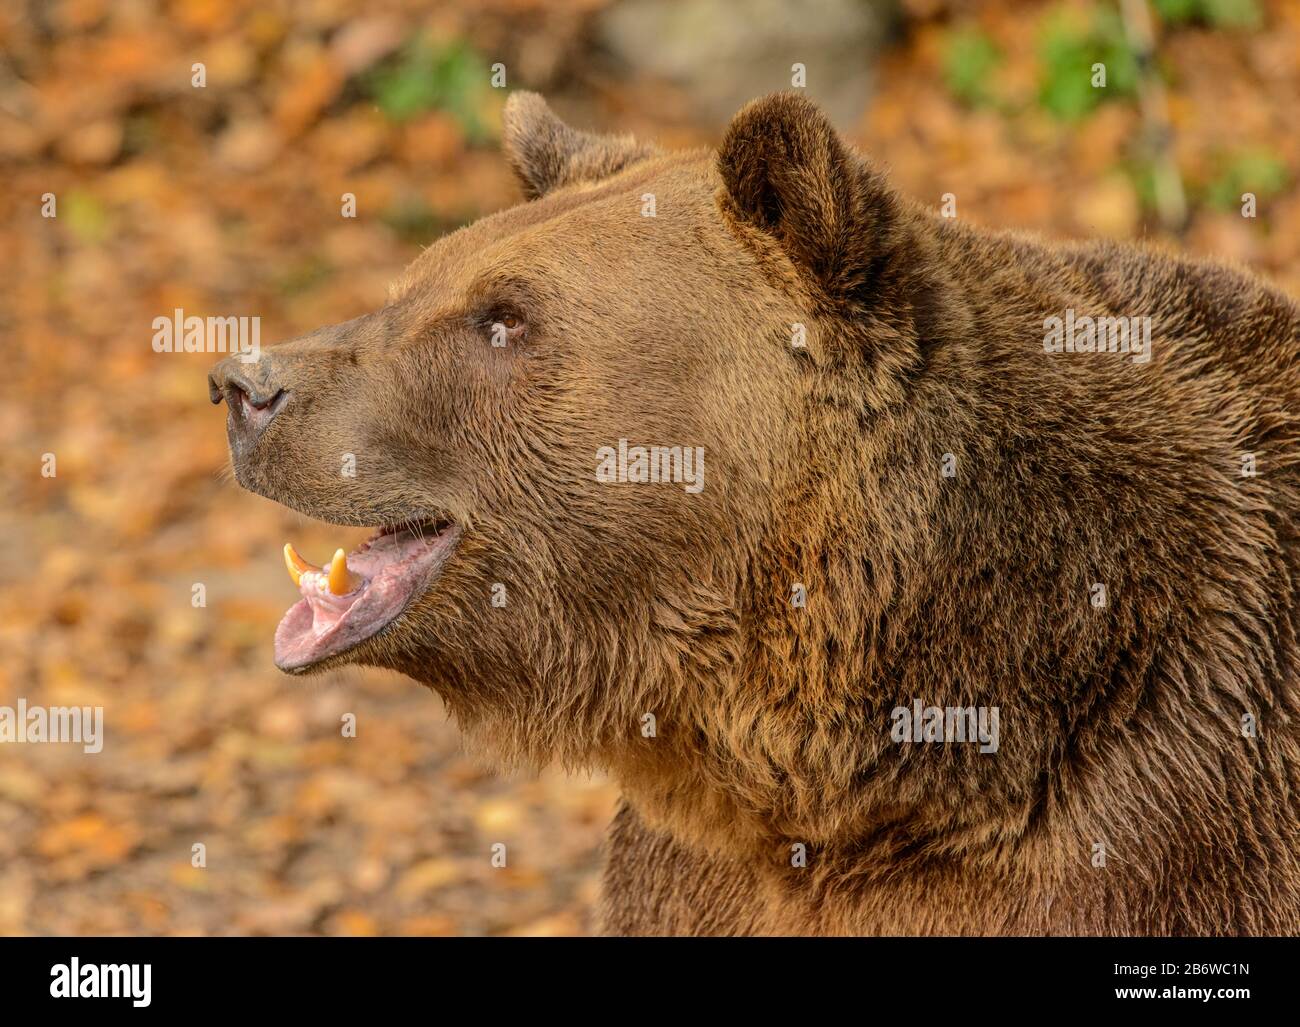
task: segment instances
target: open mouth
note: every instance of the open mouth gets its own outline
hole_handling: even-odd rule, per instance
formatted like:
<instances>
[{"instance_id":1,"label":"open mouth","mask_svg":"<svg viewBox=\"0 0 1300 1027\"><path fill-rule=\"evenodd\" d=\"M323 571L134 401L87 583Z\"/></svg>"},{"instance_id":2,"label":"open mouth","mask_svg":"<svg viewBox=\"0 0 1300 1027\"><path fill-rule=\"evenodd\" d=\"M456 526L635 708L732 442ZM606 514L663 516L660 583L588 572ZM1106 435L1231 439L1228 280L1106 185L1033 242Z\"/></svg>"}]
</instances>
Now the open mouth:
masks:
<instances>
[{"instance_id":1,"label":"open mouth","mask_svg":"<svg viewBox=\"0 0 1300 1027\"><path fill-rule=\"evenodd\" d=\"M338 549L329 565L318 568L302 559L290 544L285 547L286 565L303 598L288 610L275 632L275 664L284 671L300 671L374 636L400 617L437 575L459 539L460 527L448 521L403 524L381 529L349 555Z\"/></svg>"}]
</instances>

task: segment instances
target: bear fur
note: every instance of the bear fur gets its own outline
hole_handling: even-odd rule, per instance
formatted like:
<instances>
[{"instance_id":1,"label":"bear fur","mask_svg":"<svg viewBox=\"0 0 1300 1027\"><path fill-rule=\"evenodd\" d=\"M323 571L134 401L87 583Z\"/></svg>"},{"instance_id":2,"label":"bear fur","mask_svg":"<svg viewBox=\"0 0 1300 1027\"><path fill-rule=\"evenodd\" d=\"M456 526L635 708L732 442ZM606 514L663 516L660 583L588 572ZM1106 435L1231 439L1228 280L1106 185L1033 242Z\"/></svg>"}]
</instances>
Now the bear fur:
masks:
<instances>
[{"instance_id":1,"label":"bear fur","mask_svg":"<svg viewBox=\"0 0 1300 1027\"><path fill-rule=\"evenodd\" d=\"M316 517L345 524L382 524L432 509L455 517L464 537L436 583L390 628L322 666L355 661L396 668L437 690L473 745L506 765L596 767L618 780L625 798L610 832L601 906L604 930L619 934L1297 934L1300 913L1300 308L1247 270L1114 242L1058 243L971 226L908 201L800 95L775 94L737 114L716 153L677 153L567 128L536 95L514 94L506 107L506 151L530 201L438 241L413 262L381 311L275 348L244 373L252 389L287 390L291 400L255 444L237 449L234 470L242 484ZM705 488L596 481L596 451L621 441L703 447ZM999 710L997 748L896 738L896 711L917 705ZM1066 316L1150 318L1147 353L1049 351L1046 325ZM496 310L518 311L519 345L492 349L478 326ZM366 473L340 481L338 452L354 452ZM504 608L488 602L494 582L509 589Z\"/></svg>"}]
</instances>

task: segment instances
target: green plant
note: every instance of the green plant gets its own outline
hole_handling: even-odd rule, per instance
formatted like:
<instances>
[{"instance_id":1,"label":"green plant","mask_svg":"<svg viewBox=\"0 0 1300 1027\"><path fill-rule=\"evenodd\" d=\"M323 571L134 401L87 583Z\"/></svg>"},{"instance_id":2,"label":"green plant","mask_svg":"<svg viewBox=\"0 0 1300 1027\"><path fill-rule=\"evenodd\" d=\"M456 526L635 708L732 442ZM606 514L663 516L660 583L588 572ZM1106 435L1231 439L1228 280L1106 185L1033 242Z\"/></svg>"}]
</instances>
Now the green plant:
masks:
<instances>
[{"instance_id":1,"label":"green plant","mask_svg":"<svg viewBox=\"0 0 1300 1027\"><path fill-rule=\"evenodd\" d=\"M1077 120L1088 113L1105 99L1135 95L1138 78L1137 62L1128 45L1120 18L1114 10L1098 8L1090 23L1081 23L1067 12L1057 12L1046 20L1039 40L1038 53L1043 71L1039 91L1039 103L1055 116L1064 120ZM1105 87L1093 86L1094 67L1099 64L1104 65Z\"/></svg>"},{"instance_id":2,"label":"green plant","mask_svg":"<svg viewBox=\"0 0 1300 1027\"><path fill-rule=\"evenodd\" d=\"M1163 20L1170 24L1195 22L1222 28L1257 28L1262 22L1262 16L1256 0L1154 0L1155 9Z\"/></svg>"},{"instance_id":3,"label":"green plant","mask_svg":"<svg viewBox=\"0 0 1300 1027\"><path fill-rule=\"evenodd\" d=\"M318 255L309 255L294 263L277 278L275 285L281 294L291 296L309 292L326 283L332 277L334 270L330 262Z\"/></svg>"},{"instance_id":4,"label":"green plant","mask_svg":"<svg viewBox=\"0 0 1300 1027\"><path fill-rule=\"evenodd\" d=\"M368 75L363 87L387 118L396 121L404 121L430 110L442 110L453 116L471 141L481 141L487 133L479 113L485 92L489 87L489 72L483 59L465 41L459 40L436 44L424 37L418 37L408 42L398 55Z\"/></svg>"},{"instance_id":5,"label":"green plant","mask_svg":"<svg viewBox=\"0 0 1300 1027\"><path fill-rule=\"evenodd\" d=\"M111 232L110 220L108 212L102 202L95 196L81 189L75 189L69 192L63 203L62 212L65 222L79 242L93 244L103 241Z\"/></svg>"},{"instance_id":6,"label":"green plant","mask_svg":"<svg viewBox=\"0 0 1300 1027\"><path fill-rule=\"evenodd\" d=\"M473 215L461 220L436 210L419 195L407 195L397 200L380 213L380 220L405 242L425 244L442 234L460 227L467 220L473 220Z\"/></svg>"},{"instance_id":7,"label":"green plant","mask_svg":"<svg viewBox=\"0 0 1300 1027\"><path fill-rule=\"evenodd\" d=\"M1261 199L1278 194L1286 187L1289 177L1285 163L1275 154L1261 147L1237 152L1221 158L1218 174L1205 186L1205 199L1211 205L1222 210L1236 209L1240 204L1242 195L1248 192Z\"/></svg>"},{"instance_id":8,"label":"green plant","mask_svg":"<svg viewBox=\"0 0 1300 1027\"><path fill-rule=\"evenodd\" d=\"M1147 212L1154 212L1157 208L1156 182L1157 174L1155 166L1149 158L1138 157L1121 162L1121 167L1129 179L1142 209Z\"/></svg>"},{"instance_id":9,"label":"green plant","mask_svg":"<svg viewBox=\"0 0 1300 1027\"><path fill-rule=\"evenodd\" d=\"M986 105L991 102L990 80L997 67L1002 63L1003 55L991 38L979 29L965 28L951 33L946 40L943 61L943 73L948 89L959 99L972 106Z\"/></svg>"}]
</instances>

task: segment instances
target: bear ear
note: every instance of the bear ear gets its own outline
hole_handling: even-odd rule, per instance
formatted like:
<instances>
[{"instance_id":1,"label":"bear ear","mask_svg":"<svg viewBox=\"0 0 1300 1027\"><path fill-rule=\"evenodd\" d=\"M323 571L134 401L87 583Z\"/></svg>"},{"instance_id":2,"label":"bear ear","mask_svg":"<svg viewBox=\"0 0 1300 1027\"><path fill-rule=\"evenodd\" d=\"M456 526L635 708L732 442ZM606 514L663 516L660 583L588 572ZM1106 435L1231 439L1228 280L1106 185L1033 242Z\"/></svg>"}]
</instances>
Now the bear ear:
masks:
<instances>
[{"instance_id":1,"label":"bear ear","mask_svg":"<svg viewBox=\"0 0 1300 1027\"><path fill-rule=\"evenodd\" d=\"M828 295L847 300L866 283L880 237L895 223L894 199L886 182L844 143L820 108L796 93L779 93L751 102L734 117L719 149L717 164L733 215L776 240L789 258L817 281Z\"/></svg>"},{"instance_id":2,"label":"bear ear","mask_svg":"<svg viewBox=\"0 0 1300 1027\"><path fill-rule=\"evenodd\" d=\"M640 143L630 136L612 136L593 134L573 129L558 118L539 94L517 90L508 97L503 113L505 154L528 199L536 199L559 187L580 182L595 182L614 174L635 162L655 155L659 151L653 145Z\"/></svg>"}]
</instances>

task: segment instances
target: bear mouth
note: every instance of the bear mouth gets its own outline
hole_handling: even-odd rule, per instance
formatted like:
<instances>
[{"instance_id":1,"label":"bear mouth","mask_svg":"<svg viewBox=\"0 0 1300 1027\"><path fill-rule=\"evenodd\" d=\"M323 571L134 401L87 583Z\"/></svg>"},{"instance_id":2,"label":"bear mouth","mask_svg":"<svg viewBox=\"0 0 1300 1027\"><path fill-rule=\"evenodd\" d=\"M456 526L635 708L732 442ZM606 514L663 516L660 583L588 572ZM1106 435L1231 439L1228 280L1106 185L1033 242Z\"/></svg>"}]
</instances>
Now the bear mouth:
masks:
<instances>
[{"instance_id":1,"label":"bear mouth","mask_svg":"<svg viewBox=\"0 0 1300 1027\"><path fill-rule=\"evenodd\" d=\"M277 627L274 641L275 663L281 670L298 674L375 636L397 621L438 575L462 534L459 526L448 520L404 523L378 529L371 538L346 555L340 548L328 565L318 568L304 561L289 544L285 548L285 562L302 598L288 610Z\"/></svg>"}]
</instances>

